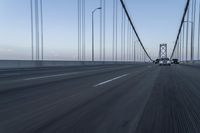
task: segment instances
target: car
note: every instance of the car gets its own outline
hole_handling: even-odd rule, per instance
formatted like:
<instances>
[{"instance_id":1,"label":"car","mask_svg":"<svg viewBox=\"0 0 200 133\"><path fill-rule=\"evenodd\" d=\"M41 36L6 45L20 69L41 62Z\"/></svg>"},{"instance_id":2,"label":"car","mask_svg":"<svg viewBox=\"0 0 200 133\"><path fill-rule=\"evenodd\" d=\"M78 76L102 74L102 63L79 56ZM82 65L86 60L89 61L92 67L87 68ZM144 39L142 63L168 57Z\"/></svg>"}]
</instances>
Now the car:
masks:
<instances>
[{"instance_id":1,"label":"car","mask_svg":"<svg viewBox=\"0 0 200 133\"><path fill-rule=\"evenodd\" d=\"M177 59L172 59L173 64L179 64L179 60Z\"/></svg>"},{"instance_id":2,"label":"car","mask_svg":"<svg viewBox=\"0 0 200 133\"><path fill-rule=\"evenodd\" d=\"M162 66L166 66L164 65L170 66L171 64L171 60L170 62L169 58L161 58L159 61L159 65Z\"/></svg>"},{"instance_id":3,"label":"car","mask_svg":"<svg viewBox=\"0 0 200 133\"><path fill-rule=\"evenodd\" d=\"M159 64L159 59L157 59L153 62L156 64Z\"/></svg>"}]
</instances>

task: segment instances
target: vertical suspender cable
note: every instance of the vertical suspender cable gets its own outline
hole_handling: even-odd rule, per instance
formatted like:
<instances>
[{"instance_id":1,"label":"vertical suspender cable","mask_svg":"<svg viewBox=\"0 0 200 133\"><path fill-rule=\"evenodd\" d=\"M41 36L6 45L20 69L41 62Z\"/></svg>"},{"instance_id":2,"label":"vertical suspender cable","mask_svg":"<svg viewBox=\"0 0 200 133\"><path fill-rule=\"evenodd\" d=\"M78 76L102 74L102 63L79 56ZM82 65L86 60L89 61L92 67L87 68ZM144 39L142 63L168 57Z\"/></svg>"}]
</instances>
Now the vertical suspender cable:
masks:
<instances>
[{"instance_id":1,"label":"vertical suspender cable","mask_svg":"<svg viewBox=\"0 0 200 133\"><path fill-rule=\"evenodd\" d=\"M139 60L141 63L142 58L141 60L141 47L139 45Z\"/></svg>"},{"instance_id":2,"label":"vertical suspender cable","mask_svg":"<svg viewBox=\"0 0 200 133\"><path fill-rule=\"evenodd\" d=\"M105 57L105 52L106 38L106 34L105 36L106 32L106 26L105 28L106 24L106 0L103 0L103 61L105 61L106 55Z\"/></svg>"},{"instance_id":3,"label":"vertical suspender cable","mask_svg":"<svg viewBox=\"0 0 200 133\"><path fill-rule=\"evenodd\" d=\"M129 38L129 61L131 61L131 30L132 32L131 27L130 25Z\"/></svg>"},{"instance_id":4,"label":"vertical suspender cable","mask_svg":"<svg viewBox=\"0 0 200 133\"><path fill-rule=\"evenodd\" d=\"M178 40L177 51L177 59L179 59L179 46L180 40Z\"/></svg>"},{"instance_id":5,"label":"vertical suspender cable","mask_svg":"<svg viewBox=\"0 0 200 133\"><path fill-rule=\"evenodd\" d=\"M192 5L191 18L191 22L192 20L191 27L191 50L190 55L191 53L190 58L190 60L193 61L193 57L194 53L193 55L194 48L194 44L193 40L194 42L193 38L194 34L193 36L194 32L193 33L194 29L194 0L192 0L192 4L191 7Z\"/></svg>"},{"instance_id":6,"label":"vertical suspender cable","mask_svg":"<svg viewBox=\"0 0 200 133\"><path fill-rule=\"evenodd\" d=\"M132 61L134 61L134 39L135 41L134 31L132 31Z\"/></svg>"},{"instance_id":7,"label":"vertical suspender cable","mask_svg":"<svg viewBox=\"0 0 200 133\"><path fill-rule=\"evenodd\" d=\"M131 43L132 37L131 33L132 31L130 26L129 37L129 63L131 60Z\"/></svg>"},{"instance_id":8,"label":"vertical suspender cable","mask_svg":"<svg viewBox=\"0 0 200 133\"><path fill-rule=\"evenodd\" d=\"M130 61L132 61L133 49L132 44L133 44L132 40L133 42L133 33L131 29L130 36Z\"/></svg>"},{"instance_id":9,"label":"vertical suspender cable","mask_svg":"<svg viewBox=\"0 0 200 133\"><path fill-rule=\"evenodd\" d=\"M192 37L193 41L193 61L194 59L194 53L195 55L194 49L195 45L194 47L195 43L195 33L196 29L195 31L196 25L196 2L197 4L196 0L194 0L194 6L193 19L193 39Z\"/></svg>"},{"instance_id":10,"label":"vertical suspender cable","mask_svg":"<svg viewBox=\"0 0 200 133\"><path fill-rule=\"evenodd\" d=\"M34 33L33 28L33 0L30 0L30 4L31 14L31 50L32 54L31 57L32 55L32 60L34 60L34 41L33 40L34 36L33 33L34 35L33 31Z\"/></svg>"},{"instance_id":11,"label":"vertical suspender cable","mask_svg":"<svg viewBox=\"0 0 200 133\"><path fill-rule=\"evenodd\" d=\"M189 9L188 7L187 16L187 23L186 36L186 61L188 61L188 48L189 34L189 22L188 24L189 20L189 16L190 12L189 13Z\"/></svg>"},{"instance_id":12,"label":"vertical suspender cable","mask_svg":"<svg viewBox=\"0 0 200 133\"><path fill-rule=\"evenodd\" d=\"M179 40L179 50L178 48L179 54L179 59L181 62L181 50L182 44L181 46L182 40L182 29L181 32Z\"/></svg>"},{"instance_id":13,"label":"vertical suspender cable","mask_svg":"<svg viewBox=\"0 0 200 133\"><path fill-rule=\"evenodd\" d=\"M136 42L134 38L134 62L136 62Z\"/></svg>"},{"instance_id":14,"label":"vertical suspender cable","mask_svg":"<svg viewBox=\"0 0 200 133\"><path fill-rule=\"evenodd\" d=\"M128 43L129 47L128 49L129 53L129 56L128 54L129 57L128 56L129 60L130 62L131 58L131 30L132 32L131 27L129 23L129 45Z\"/></svg>"},{"instance_id":15,"label":"vertical suspender cable","mask_svg":"<svg viewBox=\"0 0 200 133\"><path fill-rule=\"evenodd\" d=\"M41 19L41 58L43 61L44 57L44 39L43 26L43 0L40 0L40 11L41 15L40 13Z\"/></svg>"},{"instance_id":16,"label":"vertical suspender cable","mask_svg":"<svg viewBox=\"0 0 200 133\"><path fill-rule=\"evenodd\" d=\"M78 13L78 61L80 61L80 0L77 0L78 7L77 5Z\"/></svg>"},{"instance_id":17,"label":"vertical suspender cable","mask_svg":"<svg viewBox=\"0 0 200 133\"><path fill-rule=\"evenodd\" d=\"M36 44L35 42L36 48L35 47L36 51L36 60L38 60L38 45L37 47L38 43L38 38L37 40L38 36L38 35L37 31L38 33L37 28L37 10L38 12L37 5L38 5L37 0L35 0L35 38Z\"/></svg>"},{"instance_id":18,"label":"vertical suspender cable","mask_svg":"<svg viewBox=\"0 0 200 133\"><path fill-rule=\"evenodd\" d=\"M116 0L113 0L113 43L112 56L112 61L114 61L115 45L115 14L116 16L115 11L115 7L116 3L115 5Z\"/></svg>"},{"instance_id":19,"label":"vertical suspender cable","mask_svg":"<svg viewBox=\"0 0 200 133\"><path fill-rule=\"evenodd\" d=\"M118 57L117 58L118 48L118 0L116 0L115 4L116 4L115 8L116 7L115 13L116 15L115 20L116 18L115 23L116 23L115 26L116 26L115 31L116 29L115 34L116 34L115 37L115 61L117 61Z\"/></svg>"},{"instance_id":20,"label":"vertical suspender cable","mask_svg":"<svg viewBox=\"0 0 200 133\"><path fill-rule=\"evenodd\" d=\"M127 61L129 61L129 30L130 32L129 22L127 20L127 50L126 48L127 52L126 51L127 55L126 53Z\"/></svg>"},{"instance_id":21,"label":"vertical suspender cable","mask_svg":"<svg viewBox=\"0 0 200 133\"><path fill-rule=\"evenodd\" d=\"M38 11L38 0L35 0L35 23L36 27L35 25L36 29L36 60L39 60L39 55L40 57L39 52L39 24Z\"/></svg>"},{"instance_id":22,"label":"vertical suspender cable","mask_svg":"<svg viewBox=\"0 0 200 133\"><path fill-rule=\"evenodd\" d=\"M82 60L85 61L85 0L82 0Z\"/></svg>"},{"instance_id":23,"label":"vertical suspender cable","mask_svg":"<svg viewBox=\"0 0 200 133\"><path fill-rule=\"evenodd\" d=\"M123 41L124 32L122 31L124 31L123 27L124 27L123 21L124 23L124 14L123 9L122 7L121 18L121 61L123 61L123 45L124 39Z\"/></svg>"},{"instance_id":24,"label":"vertical suspender cable","mask_svg":"<svg viewBox=\"0 0 200 133\"><path fill-rule=\"evenodd\" d=\"M198 25L198 60L200 60L200 1L199 4L199 13L198 11L199 15L199 19L198 22L199 20Z\"/></svg>"},{"instance_id":25,"label":"vertical suspender cable","mask_svg":"<svg viewBox=\"0 0 200 133\"><path fill-rule=\"evenodd\" d=\"M127 37L126 44L127 42L126 54L127 62L129 59L129 32L130 28L129 30L129 24L127 20Z\"/></svg>"},{"instance_id":26,"label":"vertical suspender cable","mask_svg":"<svg viewBox=\"0 0 200 133\"><path fill-rule=\"evenodd\" d=\"M177 52L177 58L180 60L179 54L180 50L179 52L180 41L180 37L178 41Z\"/></svg>"},{"instance_id":27,"label":"vertical suspender cable","mask_svg":"<svg viewBox=\"0 0 200 133\"><path fill-rule=\"evenodd\" d=\"M127 20L124 14L124 44L123 42L124 46L124 50L123 53L124 55L123 54L124 60L125 62L126 60L126 20Z\"/></svg>"},{"instance_id":28,"label":"vertical suspender cable","mask_svg":"<svg viewBox=\"0 0 200 133\"><path fill-rule=\"evenodd\" d=\"M180 51L181 47L181 42L182 40L181 39L182 37L180 33L179 43L178 52L179 60L181 60L181 55Z\"/></svg>"},{"instance_id":29,"label":"vertical suspender cable","mask_svg":"<svg viewBox=\"0 0 200 133\"><path fill-rule=\"evenodd\" d=\"M185 23L183 26L183 37L182 42L183 40L182 47L182 61L184 61L184 55L185 43Z\"/></svg>"}]
</instances>

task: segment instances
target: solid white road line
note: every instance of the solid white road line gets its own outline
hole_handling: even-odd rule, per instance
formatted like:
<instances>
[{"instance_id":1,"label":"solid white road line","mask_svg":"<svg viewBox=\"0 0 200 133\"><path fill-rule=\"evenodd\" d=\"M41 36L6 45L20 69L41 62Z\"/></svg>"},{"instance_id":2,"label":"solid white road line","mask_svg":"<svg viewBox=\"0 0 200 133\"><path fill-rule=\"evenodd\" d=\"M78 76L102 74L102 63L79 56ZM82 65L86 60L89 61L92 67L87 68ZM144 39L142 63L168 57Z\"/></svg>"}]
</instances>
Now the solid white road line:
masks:
<instances>
[{"instance_id":1,"label":"solid white road line","mask_svg":"<svg viewBox=\"0 0 200 133\"><path fill-rule=\"evenodd\" d=\"M26 81L30 80L34 80L41 79L50 78L64 76L74 75L83 73L97 71L103 70L105 69L102 69L98 70L93 70L85 71L75 72L67 73L52 75L45 76L35 77L30 78L22 79Z\"/></svg>"},{"instance_id":2,"label":"solid white road line","mask_svg":"<svg viewBox=\"0 0 200 133\"><path fill-rule=\"evenodd\" d=\"M0 74L2 76L11 76L20 75L22 73L10 73L6 74Z\"/></svg>"},{"instance_id":3,"label":"solid white road line","mask_svg":"<svg viewBox=\"0 0 200 133\"><path fill-rule=\"evenodd\" d=\"M96 87L97 87L105 84L113 81L127 76L130 74L125 74L114 78L100 83L96 85L93 86Z\"/></svg>"},{"instance_id":4,"label":"solid white road line","mask_svg":"<svg viewBox=\"0 0 200 133\"><path fill-rule=\"evenodd\" d=\"M79 73L77 72L74 72L70 73L66 73L53 75L45 76L37 77L22 79L27 81L30 80L42 79L55 77L66 76L77 74Z\"/></svg>"},{"instance_id":5,"label":"solid white road line","mask_svg":"<svg viewBox=\"0 0 200 133\"><path fill-rule=\"evenodd\" d=\"M79 74L90 72L96 72L104 70L111 70L114 68L106 68L102 69L96 70L91 70L76 72L66 73L53 75L49 75L45 76L35 77L29 78L18 80L16 81L22 81L20 80L27 81L34 80L43 79L57 77L63 76L67 76Z\"/></svg>"}]
</instances>

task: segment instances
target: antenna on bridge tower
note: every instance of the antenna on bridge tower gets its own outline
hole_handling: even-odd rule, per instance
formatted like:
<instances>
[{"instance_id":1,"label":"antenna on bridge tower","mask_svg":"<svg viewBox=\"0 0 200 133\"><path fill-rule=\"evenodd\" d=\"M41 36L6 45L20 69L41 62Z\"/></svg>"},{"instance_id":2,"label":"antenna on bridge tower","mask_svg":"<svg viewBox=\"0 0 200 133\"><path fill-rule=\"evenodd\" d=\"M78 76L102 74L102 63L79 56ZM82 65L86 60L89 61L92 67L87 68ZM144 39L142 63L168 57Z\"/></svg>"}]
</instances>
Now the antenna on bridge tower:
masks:
<instances>
[{"instance_id":1,"label":"antenna on bridge tower","mask_svg":"<svg viewBox=\"0 0 200 133\"><path fill-rule=\"evenodd\" d=\"M159 55L160 60L162 58L167 58L167 44L160 44Z\"/></svg>"}]
</instances>

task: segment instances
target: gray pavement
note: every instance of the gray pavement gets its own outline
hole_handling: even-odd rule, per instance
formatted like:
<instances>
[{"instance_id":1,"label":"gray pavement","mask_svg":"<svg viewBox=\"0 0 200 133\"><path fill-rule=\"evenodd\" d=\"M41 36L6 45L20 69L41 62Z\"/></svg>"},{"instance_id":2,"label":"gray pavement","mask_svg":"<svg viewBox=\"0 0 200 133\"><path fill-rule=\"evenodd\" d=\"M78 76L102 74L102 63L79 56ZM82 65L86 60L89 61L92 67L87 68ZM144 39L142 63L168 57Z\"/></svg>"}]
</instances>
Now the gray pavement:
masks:
<instances>
[{"instance_id":1,"label":"gray pavement","mask_svg":"<svg viewBox=\"0 0 200 133\"><path fill-rule=\"evenodd\" d=\"M110 65L75 67L65 67L29 69L9 69L0 71L0 133L200 133L200 68L196 67L179 65L165 66L159 66L151 64L138 64L136 65Z\"/></svg>"}]
</instances>

